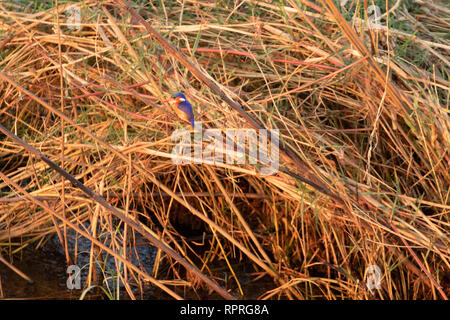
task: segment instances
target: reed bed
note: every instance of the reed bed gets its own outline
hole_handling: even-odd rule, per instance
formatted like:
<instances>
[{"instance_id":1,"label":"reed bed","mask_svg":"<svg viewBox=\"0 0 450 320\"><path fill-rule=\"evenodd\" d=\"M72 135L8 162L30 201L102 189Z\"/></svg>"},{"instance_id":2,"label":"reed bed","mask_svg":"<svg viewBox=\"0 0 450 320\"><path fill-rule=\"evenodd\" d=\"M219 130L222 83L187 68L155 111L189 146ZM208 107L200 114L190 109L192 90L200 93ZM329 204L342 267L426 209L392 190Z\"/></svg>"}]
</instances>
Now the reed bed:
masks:
<instances>
[{"instance_id":1,"label":"reed bed","mask_svg":"<svg viewBox=\"0 0 450 320\"><path fill-rule=\"evenodd\" d=\"M314 1L136 1L88 0L80 2L12 1L0 2L0 123L3 127L0 146L0 253L5 260L29 245L39 249L56 232L69 264L77 263L66 242L70 228L91 241L91 263L107 253L123 265L116 272L124 285L118 297L140 298L150 284L164 297L182 298L335 299L447 299L450 293L449 251L449 38L450 10L444 1L376 1L383 15L378 29L367 27L369 1L350 0L340 5L330 0ZM170 154L176 143L170 138L175 129L191 129L173 113L165 101L174 92L184 92L194 107L195 118L206 128L252 128L256 126L280 130L280 169L275 175L262 175L253 164L174 164ZM128 258L136 244L155 246L158 250L151 273ZM377 266L381 269L380 288L370 289L368 266ZM80 28L70 28L68 7L75 4L80 8ZM95 268L90 266L86 289L96 283ZM104 233L111 235L108 244L100 235Z\"/></svg>"}]
</instances>

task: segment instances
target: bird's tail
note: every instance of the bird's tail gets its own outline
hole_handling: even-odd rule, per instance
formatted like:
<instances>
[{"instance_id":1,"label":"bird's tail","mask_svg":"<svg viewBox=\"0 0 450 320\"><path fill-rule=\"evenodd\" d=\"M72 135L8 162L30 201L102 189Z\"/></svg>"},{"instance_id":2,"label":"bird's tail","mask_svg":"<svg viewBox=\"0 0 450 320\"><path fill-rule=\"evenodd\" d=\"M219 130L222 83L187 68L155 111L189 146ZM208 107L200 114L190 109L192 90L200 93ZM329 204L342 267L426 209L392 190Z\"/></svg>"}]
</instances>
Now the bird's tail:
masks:
<instances>
[{"instance_id":1,"label":"bird's tail","mask_svg":"<svg viewBox=\"0 0 450 320\"><path fill-rule=\"evenodd\" d=\"M194 129L194 124L195 124L193 116L190 120L192 126Z\"/></svg>"}]
</instances>

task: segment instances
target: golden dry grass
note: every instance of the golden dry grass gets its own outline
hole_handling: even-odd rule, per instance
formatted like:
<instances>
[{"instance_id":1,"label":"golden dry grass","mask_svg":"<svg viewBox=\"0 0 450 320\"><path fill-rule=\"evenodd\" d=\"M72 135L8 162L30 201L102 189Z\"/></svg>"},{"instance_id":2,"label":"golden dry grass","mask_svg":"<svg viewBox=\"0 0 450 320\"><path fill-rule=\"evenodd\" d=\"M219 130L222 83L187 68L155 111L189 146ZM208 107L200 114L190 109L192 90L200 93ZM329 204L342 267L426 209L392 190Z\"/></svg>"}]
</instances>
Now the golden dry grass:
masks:
<instances>
[{"instance_id":1,"label":"golden dry grass","mask_svg":"<svg viewBox=\"0 0 450 320\"><path fill-rule=\"evenodd\" d=\"M369 3L351 0L339 9L333 1L223 1L219 3L203 0L145 2L146 6L131 5L161 37L160 41L118 1L88 1L81 3L81 30L67 28L67 3L38 8L11 1L0 3L0 123L107 201L113 208L85 193L10 136L0 136L0 252L6 256L28 245L41 246L56 230L64 247L67 229L89 221L93 227L82 234L93 241L91 256L107 252L126 264L119 272L127 295L138 298L129 286L149 281L176 298L204 298L210 290L223 297L275 299L446 299L450 293L449 262L449 61L450 41L444 36L450 22L449 9L441 2L387 4L394 12L383 18L380 31L369 30L351 17L363 18ZM163 102L172 92L184 92L194 106L195 118L207 128L252 128L252 118L268 129L277 128L284 148L291 151L280 155L280 172L271 176L261 175L253 165L173 164L171 134L178 128L190 129ZM151 275L127 261L126 253L140 234L152 243L155 237L162 243ZM381 289L373 291L367 289L365 270L375 264L382 270ZM98 236L101 230L112 234L114 240L107 247ZM203 240L192 241L188 228L203 234ZM302 182L303 177L315 182L321 189ZM181 55L168 48L164 41L171 43ZM69 264L74 253L65 250Z\"/></svg>"}]
</instances>

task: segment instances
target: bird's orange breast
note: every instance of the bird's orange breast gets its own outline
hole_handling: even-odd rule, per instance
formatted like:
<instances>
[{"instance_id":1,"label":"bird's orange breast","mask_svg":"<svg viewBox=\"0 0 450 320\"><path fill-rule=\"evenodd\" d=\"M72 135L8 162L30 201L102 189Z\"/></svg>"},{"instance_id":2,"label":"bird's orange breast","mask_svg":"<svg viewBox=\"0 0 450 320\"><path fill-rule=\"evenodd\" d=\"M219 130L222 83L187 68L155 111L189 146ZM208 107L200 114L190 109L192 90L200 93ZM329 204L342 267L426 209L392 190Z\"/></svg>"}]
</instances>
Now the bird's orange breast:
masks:
<instances>
[{"instance_id":1,"label":"bird's orange breast","mask_svg":"<svg viewBox=\"0 0 450 320\"><path fill-rule=\"evenodd\" d=\"M179 118L183 119L184 120L189 121L191 120L187 117L189 116L177 107L179 106L175 103L176 104L172 104L172 108Z\"/></svg>"}]
</instances>

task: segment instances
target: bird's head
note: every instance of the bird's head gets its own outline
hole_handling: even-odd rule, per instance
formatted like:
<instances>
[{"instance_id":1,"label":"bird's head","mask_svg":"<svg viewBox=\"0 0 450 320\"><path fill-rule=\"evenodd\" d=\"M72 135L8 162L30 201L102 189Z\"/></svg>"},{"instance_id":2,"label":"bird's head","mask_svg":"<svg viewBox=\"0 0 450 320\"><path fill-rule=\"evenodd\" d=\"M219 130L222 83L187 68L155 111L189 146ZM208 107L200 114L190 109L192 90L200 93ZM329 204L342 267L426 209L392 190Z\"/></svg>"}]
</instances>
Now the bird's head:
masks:
<instances>
[{"instance_id":1,"label":"bird's head","mask_svg":"<svg viewBox=\"0 0 450 320\"><path fill-rule=\"evenodd\" d=\"M167 99L166 102L167 102L171 105L175 104L179 105L178 104L186 101L187 100L184 94L182 93L176 93L171 96L171 98Z\"/></svg>"}]
</instances>

